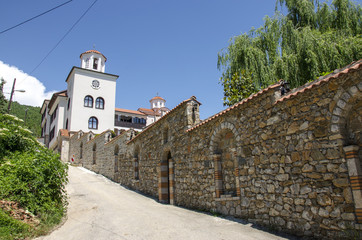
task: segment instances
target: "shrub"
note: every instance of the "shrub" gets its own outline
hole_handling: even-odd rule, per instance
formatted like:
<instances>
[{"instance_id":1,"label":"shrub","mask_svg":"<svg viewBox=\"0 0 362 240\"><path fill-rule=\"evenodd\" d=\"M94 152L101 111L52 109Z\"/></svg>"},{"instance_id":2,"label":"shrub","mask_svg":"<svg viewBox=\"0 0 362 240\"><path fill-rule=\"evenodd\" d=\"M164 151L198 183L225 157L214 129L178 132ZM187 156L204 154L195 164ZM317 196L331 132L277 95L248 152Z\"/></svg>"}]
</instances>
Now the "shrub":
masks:
<instances>
[{"instance_id":1,"label":"shrub","mask_svg":"<svg viewBox=\"0 0 362 240\"><path fill-rule=\"evenodd\" d=\"M50 225L58 223L64 214L66 206L65 191L64 186L67 181L67 165L61 162L59 156L50 150L41 145L32 135L30 131L22 127L22 121L12 115L4 114L0 114L0 200L6 200L18 202L21 206L40 218L42 224ZM10 223L10 221L4 220L3 213L0 217L0 222L5 223Z\"/></svg>"}]
</instances>

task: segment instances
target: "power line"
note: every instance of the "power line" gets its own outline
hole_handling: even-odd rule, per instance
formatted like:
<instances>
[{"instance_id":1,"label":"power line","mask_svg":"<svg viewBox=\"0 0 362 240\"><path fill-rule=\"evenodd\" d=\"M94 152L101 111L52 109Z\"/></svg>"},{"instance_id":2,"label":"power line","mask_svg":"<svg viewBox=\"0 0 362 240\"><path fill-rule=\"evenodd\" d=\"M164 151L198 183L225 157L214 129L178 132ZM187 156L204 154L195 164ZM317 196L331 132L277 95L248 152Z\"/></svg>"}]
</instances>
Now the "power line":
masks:
<instances>
[{"instance_id":1,"label":"power line","mask_svg":"<svg viewBox=\"0 0 362 240\"><path fill-rule=\"evenodd\" d=\"M95 0L88 8L80 17L72 26L63 36L57 43L46 55L40 62L29 74L30 76L47 58L58 46L65 38L73 29L87 13L93 6L98 0ZM23 82L23 81L27 79L25 77L19 84Z\"/></svg>"},{"instance_id":2,"label":"power line","mask_svg":"<svg viewBox=\"0 0 362 240\"><path fill-rule=\"evenodd\" d=\"M66 4L67 4L73 0L70 0L66 2L53 8L38 15L29 19L18 24L5 30L1 32L0 33L1 34L2 34L21 25L26 23L47 13L52 11Z\"/></svg>"}]
</instances>

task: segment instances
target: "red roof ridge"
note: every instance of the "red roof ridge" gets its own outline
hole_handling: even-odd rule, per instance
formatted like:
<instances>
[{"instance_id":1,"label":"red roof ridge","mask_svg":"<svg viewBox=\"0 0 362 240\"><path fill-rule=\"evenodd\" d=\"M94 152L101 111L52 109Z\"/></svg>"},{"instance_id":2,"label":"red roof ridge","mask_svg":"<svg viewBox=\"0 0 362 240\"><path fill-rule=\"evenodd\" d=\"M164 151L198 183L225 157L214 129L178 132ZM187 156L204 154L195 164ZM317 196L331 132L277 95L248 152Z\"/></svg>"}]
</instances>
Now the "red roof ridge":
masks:
<instances>
[{"instance_id":1,"label":"red roof ridge","mask_svg":"<svg viewBox=\"0 0 362 240\"><path fill-rule=\"evenodd\" d=\"M145 114L139 111L135 110L131 110L119 108L115 108L115 111L124 112L136 114L141 115L145 115Z\"/></svg>"},{"instance_id":2,"label":"red roof ridge","mask_svg":"<svg viewBox=\"0 0 362 240\"><path fill-rule=\"evenodd\" d=\"M356 70L362 66L362 59L359 60L354 62L342 68L334 70L333 73L331 73L325 76L319 78L310 83L308 83L298 88L297 89L297 90L286 95L277 100L276 103L283 101L286 99L288 99L313 88L322 84L328 82L333 79L339 78L341 75L349 73L351 71Z\"/></svg>"},{"instance_id":3,"label":"red roof ridge","mask_svg":"<svg viewBox=\"0 0 362 240\"><path fill-rule=\"evenodd\" d=\"M252 99L270 90L280 86L278 83L276 84L270 85L270 86L264 89L260 90L260 91L249 96L248 98L244 99L241 101L226 109L225 109L201 122L193 127L187 130L186 132L189 132L205 124L230 111L238 107Z\"/></svg>"},{"instance_id":4,"label":"red roof ridge","mask_svg":"<svg viewBox=\"0 0 362 240\"><path fill-rule=\"evenodd\" d=\"M92 50L89 50L81 54L80 57L81 58L83 54L92 53L96 53L102 55L105 59L106 62L107 60L107 58L100 52L94 49L90 49Z\"/></svg>"},{"instance_id":5,"label":"red roof ridge","mask_svg":"<svg viewBox=\"0 0 362 240\"><path fill-rule=\"evenodd\" d=\"M166 102L166 100L159 96L157 96L153 97L150 101L151 102L153 100L162 100Z\"/></svg>"}]
</instances>

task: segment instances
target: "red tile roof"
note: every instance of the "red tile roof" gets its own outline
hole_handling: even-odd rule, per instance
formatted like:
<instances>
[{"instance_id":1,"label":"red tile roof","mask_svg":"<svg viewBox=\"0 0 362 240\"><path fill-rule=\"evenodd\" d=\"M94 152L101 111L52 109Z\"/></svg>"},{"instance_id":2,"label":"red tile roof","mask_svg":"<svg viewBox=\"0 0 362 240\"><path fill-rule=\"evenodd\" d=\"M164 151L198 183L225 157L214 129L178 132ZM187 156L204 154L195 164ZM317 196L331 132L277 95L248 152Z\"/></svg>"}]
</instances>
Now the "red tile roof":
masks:
<instances>
[{"instance_id":1,"label":"red tile roof","mask_svg":"<svg viewBox=\"0 0 362 240\"><path fill-rule=\"evenodd\" d=\"M183 101L175 107L160 118L160 119L153 123L147 126L146 129L145 129L129 141L128 140L127 144L131 142L135 139L139 137L139 136L145 134L143 133L147 131L156 125L167 116L172 112L173 112L180 107L186 103L192 100L195 101L201 105L202 104L198 101L197 101L195 96L190 97L190 98Z\"/></svg>"},{"instance_id":2,"label":"red tile roof","mask_svg":"<svg viewBox=\"0 0 362 240\"><path fill-rule=\"evenodd\" d=\"M61 136L69 137L69 131L66 129L60 129L59 131Z\"/></svg>"},{"instance_id":3,"label":"red tile roof","mask_svg":"<svg viewBox=\"0 0 362 240\"><path fill-rule=\"evenodd\" d=\"M107 60L107 59L103 54L96 50L92 49L93 50L89 50L81 54L80 57L81 58L83 54L92 53L94 53L102 55L105 59L106 62Z\"/></svg>"},{"instance_id":4,"label":"red tile roof","mask_svg":"<svg viewBox=\"0 0 362 240\"><path fill-rule=\"evenodd\" d=\"M134 114L141 115L145 115L143 112L132 110L117 108L115 108L116 113L117 112L121 112Z\"/></svg>"},{"instance_id":5,"label":"red tile roof","mask_svg":"<svg viewBox=\"0 0 362 240\"><path fill-rule=\"evenodd\" d=\"M162 114L158 111L154 111L153 109L142 108L140 108L137 110L147 115L155 116L159 116Z\"/></svg>"},{"instance_id":6,"label":"red tile roof","mask_svg":"<svg viewBox=\"0 0 362 240\"><path fill-rule=\"evenodd\" d=\"M53 94L51 99L48 105L48 110L51 111L49 110L53 107L52 106L56 100L57 97L59 96L63 97L67 97L67 90L62 90L64 91L57 92Z\"/></svg>"},{"instance_id":7,"label":"red tile roof","mask_svg":"<svg viewBox=\"0 0 362 240\"><path fill-rule=\"evenodd\" d=\"M150 101L150 102L154 100L162 100L166 102L166 100L161 97L157 96L155 97L153 97Z\"/></svg>"}]
</instances>

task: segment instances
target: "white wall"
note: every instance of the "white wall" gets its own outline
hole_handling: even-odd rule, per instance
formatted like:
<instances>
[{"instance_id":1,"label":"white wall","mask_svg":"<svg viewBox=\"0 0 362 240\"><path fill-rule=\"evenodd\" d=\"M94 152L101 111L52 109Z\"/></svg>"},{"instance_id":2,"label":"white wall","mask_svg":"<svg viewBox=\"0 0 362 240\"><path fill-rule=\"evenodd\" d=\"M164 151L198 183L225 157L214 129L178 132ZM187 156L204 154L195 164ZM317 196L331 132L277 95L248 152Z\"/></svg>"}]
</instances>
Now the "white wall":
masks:
<instances>
[{"instance_id":1,"label":"white wall","mask_svg":"<svg viewBox=\"0 0 362 240\"><path fill-rule=\"evenodd\" d=\"M50 124L50 117L49 120L49 135L50 133L54 126L54 136L52 140L50 141L49 146L51 146L55 144L57 140L58 133L60 129L65 129L65 119L64 121L65 115L65 111L67 100L66 102L66 97L58 97L53 106L51 114L52 113L54 112L56 107L58 107L56 115L56 117L53 121L51 125Z\"/></svg>"},{"instance_id":2,"label":"white wall","mask_svg":"<svg viewBox=\"0 0 362 240\"><path fill-rule=\"evenodd\" d=\"M69 131L77 131L81 130L85 132L91 131L95 133L100 133L105 130L114 128L115 101L116 83L118 76L77 68L73 68L70 78L68 78L68 84L71 84L71 90L68 95L71 99L71 108L69 112L69 121ZM88 128L88 119L93 116L98 119L98 130ZM93 108L84 107L84 98L88 95L93 96ZM97 97L102 97L104 100L104 109L95 109L95 102ZM92 80L98 80L100 83L100 88L95 90L92 86Z\"/></svg>"}]
</instances>

